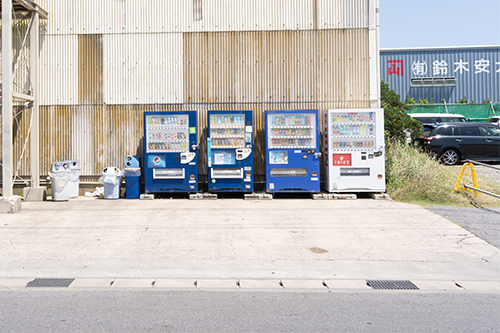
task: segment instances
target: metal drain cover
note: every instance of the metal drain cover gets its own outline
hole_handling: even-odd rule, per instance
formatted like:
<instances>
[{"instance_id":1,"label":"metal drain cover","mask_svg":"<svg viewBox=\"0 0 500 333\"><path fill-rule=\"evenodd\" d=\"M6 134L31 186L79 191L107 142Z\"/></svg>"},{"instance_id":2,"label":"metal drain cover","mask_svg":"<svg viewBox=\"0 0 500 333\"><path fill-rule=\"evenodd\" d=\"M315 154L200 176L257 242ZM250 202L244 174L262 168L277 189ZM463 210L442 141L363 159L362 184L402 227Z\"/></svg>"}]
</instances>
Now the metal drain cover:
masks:
<instances>
[{"instance_id":1,"label":"metal drain cover","mask_svg":"<svg viewBox=\"0 0 500 333\"><path fill-rule=\"evenodd\" d=\"M43 287L49 287L62 288L67 287L76 279L52 278L36 278L28 283L25 287L34 287L38 288Z\"/></svg>"},{"instance_id":2,"label":"metal drain cover","mask_svg":"<svg viewBox=\"0 0 500 333\"><path fill-rule=\"evenodd\" d=\"M366 282L368 286L372 287L374 289L380 289L401 290L419 290L419 288L409 280L367 280Z\"/></svg>"}]
</instances>

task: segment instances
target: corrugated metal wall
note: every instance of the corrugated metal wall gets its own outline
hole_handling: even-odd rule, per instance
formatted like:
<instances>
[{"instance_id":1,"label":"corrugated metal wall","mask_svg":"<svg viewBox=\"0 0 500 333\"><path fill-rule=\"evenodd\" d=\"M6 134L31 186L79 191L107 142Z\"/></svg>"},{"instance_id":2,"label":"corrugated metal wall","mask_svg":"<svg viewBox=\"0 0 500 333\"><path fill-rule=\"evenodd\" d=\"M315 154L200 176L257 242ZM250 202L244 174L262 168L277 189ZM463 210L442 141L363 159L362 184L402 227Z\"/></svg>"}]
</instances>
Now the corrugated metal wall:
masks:
<instances>
[{"instance_id":1,"label":"corrugated metal wall","mask_svg":"<svg viewBox=\"0 0 500 333\"><path fill-rule=\"evenodd\" d=\"M240 0L202 0L201 11L194 12L195 0L134 0L112 1L42 0L40 5L49 11L50 19L45 21L41 41L41 101L40 166L42 175L46 175L51 162L58 160L79 159L83 176L96 177L106 166L122 166L128 154L142 154L142 118L145 111L198 110L200 175L206 175L206 115L208 110L254 110L256 179L264 175L264 110L350 108L370 108L370 95L368 21L369 0ZM29 163L23 162L19 174L29 174ZM21 127L26 131L29 125L25 121ZM20 150L16 148L15 157L20 157ZM22 140L20 136L15 143L20 146Z\"/></svg>"},{"instance_id":2,"label":"corrugated metal wall","mask_svg":"<svg viewBox=\"0 0 500 333\"><path fill-rule=\"evenodd\" d=\"M390 83L390 88L400 95L403 101L408 97L427 99L429 102L442 103L443 98L449 103L454 103L465 96L471 102L479 103L489 98L494 102L500 102L500 46L493 47L426 49L381 50L381 78ZM438 77L454 77L458 80L455 87L411 87L410 83L412 78L424 78ZM403 60L403 75L395 73L390 75L389 70L393 65L387 61ZM438 70L434 70L436 60L440 65Z\"/></svg>"},{"instance_id":3,"label":"corrugated metal wall","mask_svg":"<svg viewBox=\"0 0 500 333\"><path fill-rule=\"evenodd\" d=\"M75 34L120 34L143 33L197 32L297 30L320 29L368 28L368 0L201 0L202 19L198 21L194 6L200 0L39 0L40 6L51 14L43 30L46 35Z\"/></svg>"},{"instance_id":4,"label":"corrugated metal wall","mask_svg":"<svg viewBox=\"0 0 500 333\"><path fill-rule=\"evenodd\" d=\"M333 108L370 108L369 101L331 101L329 102L236 103L182 104L116 105L43 106L40 110L40 175L48 175L50 163L62 160L79 159L84 179L89 177L95 181L105 166L123 166L126 155L143 155L143 113L147 111L171 111L194 110L198 111L199 162L199 174L207 175L206 151L207 127L207 110L254 110L255 160L256 179L262 180L265 168L264 151L264 110L326 109ZM14 132L14 161L20 161L18 174L25 176L30 174L28 131L30 127L29 111L17 113ZM23 156L23 148L26 143L26 148Z\"/></svg>"}]
</instances>

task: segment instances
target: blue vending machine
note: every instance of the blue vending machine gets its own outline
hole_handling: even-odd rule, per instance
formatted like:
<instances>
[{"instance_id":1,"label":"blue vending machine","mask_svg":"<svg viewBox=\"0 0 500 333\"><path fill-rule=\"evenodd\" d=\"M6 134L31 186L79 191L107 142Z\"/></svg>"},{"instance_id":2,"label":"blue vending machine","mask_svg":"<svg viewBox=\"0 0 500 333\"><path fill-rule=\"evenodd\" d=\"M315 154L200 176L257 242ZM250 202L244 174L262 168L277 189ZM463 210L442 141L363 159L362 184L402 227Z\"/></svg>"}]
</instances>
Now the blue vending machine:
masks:
<instances>
[{"instance_id":1,"label":"blue vending machine","mask_svg":"<svg viewBox=\"0 0 500 333\"><path fill-rule=\"evenodd\" d=\"M320 192L320 162L319 139L318 110L295 110L293 111L266 111L266 181L266 191L275 193L284 192Z\"/></svg>"},{"instance_id":2,"label":"blue vending machine","mask_svg":"<svg viewBox=\"0 0 500 333\"><path fill-rule=\"evenodd\" d=\"M198 192L197 137L197 116L196 111L186 111L182 112L144 112L144 173L145 193Z\"/></svg>"},{"instance_id":3,"label":"blue vending machine","mask_svg":"<svg viewBox=\"0 0 500 333\"><path fill-rule=\"evenodd\" d=\"M207 150L208 174L208 190L212 192L253 192L254 187L253 182L254 177L253 162L253 124L252 111L208 111L208 127Z\"/></svg>"}]
</instances>

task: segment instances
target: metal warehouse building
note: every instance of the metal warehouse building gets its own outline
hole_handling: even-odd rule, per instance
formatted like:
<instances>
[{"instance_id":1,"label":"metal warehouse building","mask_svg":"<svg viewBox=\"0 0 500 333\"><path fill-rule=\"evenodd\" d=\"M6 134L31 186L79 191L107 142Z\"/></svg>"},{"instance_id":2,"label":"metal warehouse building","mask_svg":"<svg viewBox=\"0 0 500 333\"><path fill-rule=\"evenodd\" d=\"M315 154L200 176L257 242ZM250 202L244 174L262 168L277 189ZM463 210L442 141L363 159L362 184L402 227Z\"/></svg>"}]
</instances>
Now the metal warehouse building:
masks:
<instances>
[{"instance_id":1,"label":"metal warehouse building","mask_svg":"<svg viewBox=\"0 0 500 333\"><path fill-rule=\"evenodd\" d=\"M500 102L500 46L477 46L473 47L423 48L399 49L381 49L381 78L386 82L390 83L390 88L400 95L403 101L410 97L436 103L453 103L465 97L469 102L480 103L489 100L496 103Z\"/></svg>"},{"instance_id":2,"label":"metal warehouse building","mask_svg":"<svg viewBox=\"0 0 500 333\"><path fill-rule=\"evenodd\" d=\"M254 110L255 159L256 181L262 181L265 167L264 144L264 110L277 110L379 107L380 98L380 69L378 39L378 0L84 0L36 0L38 4L48 12L48 19L40 21L40 74L39 167L42 178L48 174L50 162L74 159L80 160L81 181L96 181L106 166L123 166L126 155L142 155L143 115L144 111L165 111L196 110L198 114L200 153L200 181L207 172L206 153L207 110ZM15 103L14 146L14 172L27 179L31 173L28 134L30 130L29 104ZM13 54L18 54L29 23L14 19ZM15 87L28 87L29 73L15 76Z\"/></svg>"}]
</instances>

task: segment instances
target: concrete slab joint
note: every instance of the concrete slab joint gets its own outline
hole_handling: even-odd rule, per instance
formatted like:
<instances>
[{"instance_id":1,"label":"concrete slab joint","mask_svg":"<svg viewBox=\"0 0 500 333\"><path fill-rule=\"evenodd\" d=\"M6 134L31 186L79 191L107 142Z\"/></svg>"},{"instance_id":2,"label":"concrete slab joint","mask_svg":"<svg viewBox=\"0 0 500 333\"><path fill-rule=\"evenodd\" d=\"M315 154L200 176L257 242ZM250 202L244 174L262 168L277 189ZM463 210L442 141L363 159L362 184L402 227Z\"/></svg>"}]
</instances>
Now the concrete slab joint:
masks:
<instances>
[{"instance_id":1,"label":"concrete slab joint","mask_svg":"<svg viewBox=\"0 0 500 333\"><path fill-rule=\"evenodd\" d=\"M21 209L21 201L22 201L20 196L13 196L9 197L4 197L0 198L0 214L13 214L19 212Z\"/></svg>"}]
</instances>

